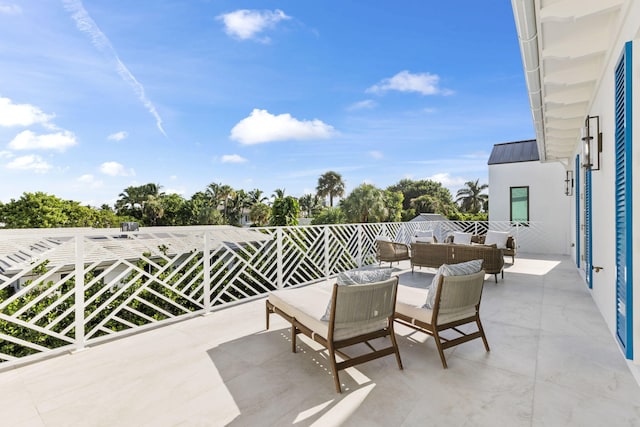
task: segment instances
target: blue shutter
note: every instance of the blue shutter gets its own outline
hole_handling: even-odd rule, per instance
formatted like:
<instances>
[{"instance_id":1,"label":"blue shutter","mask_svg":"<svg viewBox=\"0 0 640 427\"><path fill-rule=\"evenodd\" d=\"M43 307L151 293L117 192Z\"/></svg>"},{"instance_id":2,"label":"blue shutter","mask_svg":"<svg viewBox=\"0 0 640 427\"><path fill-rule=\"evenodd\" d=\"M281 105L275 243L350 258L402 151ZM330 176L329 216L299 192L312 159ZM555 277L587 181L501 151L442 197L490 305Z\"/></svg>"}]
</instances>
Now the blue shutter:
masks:
<instances>
[{"instance_id":1,"label":"blue shutter","mask_svg":"<svg viewBox=\"0 0 640 427\"><path fill-rule=\"evenodd\" d=\"M580 244L581 240L580 229L580 199L579 195L580 189L580 172L581 168L579 155L576 155L574 172L575 178L575 187L574 191L575 203L575 248L576 264L577 268L580 268L581 245Z\"/></svg>"},{"instance_id":2,"label":"blue shutter","mask_svg":"<svg viewBox=\"0 0 640 427\"><path fill-rule=\"evenodd\" d=\"M633 359L632 308L633 301L632 290L633 281L632 246L632 161L631 122L632 118L631 63L631 42L627 42L620 59L615 69L615 168L616 172L615 187L616 259L616 336L627 359Z\"/></svg>"},{"instance_id":3,"label":"blue shutter","mask_svg":"<svg viewBox=\"0 0 640 427\"><path fill-rule=\"evenodd\" d=\"M586 169L585 172L585 249L584 247L585 255L585 272L587 284L590 289L592 288L593 269L592 268L592 193L592 178L592 173L591 169Z\"/></svg>"}]
</instances>

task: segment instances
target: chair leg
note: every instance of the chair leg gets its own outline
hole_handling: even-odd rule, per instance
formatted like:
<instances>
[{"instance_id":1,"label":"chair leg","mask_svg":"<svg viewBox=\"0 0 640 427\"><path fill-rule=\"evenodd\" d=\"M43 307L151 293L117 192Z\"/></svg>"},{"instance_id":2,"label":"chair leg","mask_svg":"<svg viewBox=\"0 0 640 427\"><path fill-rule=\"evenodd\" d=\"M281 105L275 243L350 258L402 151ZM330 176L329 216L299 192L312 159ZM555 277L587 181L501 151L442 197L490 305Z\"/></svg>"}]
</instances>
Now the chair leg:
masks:
<instances>
[{"instance_id":1,"label":"chair leg","mask_svg":"<svg viewBox=\"0 0 640 427\"><path fill-rule=\"evenodd\" d=\"M497 285L498 281L498 277L497 272L496 274L494 274L495 278L495 282Z\"/></svg>"},{"instance_id":2,"label":"chair leg","mask_svg":"<svg viewBox=\"0 0 640 427\"><path fill-rule=\"evenodd\" d=\"M269 308L268 301L265 305L266 311L266 330L269 330L270 311Z\"/></svg>"},{"instance_id":3,"label":"chair leg","mask_svg":"<svg viewBox=\"0 0 640 427\"><path fill-rule=\"evenodd\" d=\"M341 387L339 378L338 373L336 358L335 350L331 344L328 347L328 349L331 365L334 381L335 386L338 393L341 393Z\"/></svg>"},{"instance_id":4,"label":"chair leg","mask_svg":"<svg viewBox=\"0 0 640 427\"><path fill-rule=\"evenodd\" d=\"M291 332L292 352L295 353L296 353L296 343L297 333L297 329L293 323L292 322L291 328Z\"/></svg>"},{"instance_id":5,"label":"chair leg","mask_svg":"<svg viewBox=\"0 0 640 427\"><path fill-rule=\"evenodd\" d=\"M393 326L393 321L391 321L390 324L390 337L395 353L398 366L400 370L403 370L403 367L397 343Z\"/></svg>"},{"instance_id":6,"label":"chair leg","mask_svg":"<svg viewBox=\"0 0 640 427\"><path fill-rule=\"evenodd\" d=\"M490 350L490 348L480 320L479 316L476 316L476 321L478 328L479 332L481 333L481 337L485 347L486 351L489 352Z\"/></svg>"},{"instance_id":7,"label":"chair leg","mask_svg":"<svg viewBox=\"0 0 640 427\"><path fill-rule=\"evenodd\" d=\"M448 368L441 342L437 329L434 328L433 332L433 336L440 356L442 364L444 369Z\"/></svg>"}]
</instances>

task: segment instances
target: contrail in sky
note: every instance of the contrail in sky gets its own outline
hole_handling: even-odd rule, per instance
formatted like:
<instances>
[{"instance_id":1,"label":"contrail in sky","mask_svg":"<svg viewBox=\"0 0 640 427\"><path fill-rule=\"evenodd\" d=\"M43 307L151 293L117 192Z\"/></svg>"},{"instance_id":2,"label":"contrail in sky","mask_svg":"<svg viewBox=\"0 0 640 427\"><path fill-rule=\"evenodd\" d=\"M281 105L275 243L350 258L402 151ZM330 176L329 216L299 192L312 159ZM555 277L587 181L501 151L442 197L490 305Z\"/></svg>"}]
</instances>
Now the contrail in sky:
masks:
<instances>
[{"instance_id":1,"label":"contrail in sky","mask_svg":"<svg viewBox=\"0 0 640 427\"><path fill-rule=\"evenodd\" d=\"M167 136L162 126L162 120L153 103L146 97L144 88L122 62L116 52L109 40L105 35L98 27L94 20L90 17L83 5L81 0L63 0L66 9L72 13L72 17L76 23L77 28L91 37L93 45L101 51L111 56L114 60L116 64L116 70L122 79L130 85L131 85L139 99L156 120L156 125L159 130L165 137Z\"/></svg>"}]
</instances>

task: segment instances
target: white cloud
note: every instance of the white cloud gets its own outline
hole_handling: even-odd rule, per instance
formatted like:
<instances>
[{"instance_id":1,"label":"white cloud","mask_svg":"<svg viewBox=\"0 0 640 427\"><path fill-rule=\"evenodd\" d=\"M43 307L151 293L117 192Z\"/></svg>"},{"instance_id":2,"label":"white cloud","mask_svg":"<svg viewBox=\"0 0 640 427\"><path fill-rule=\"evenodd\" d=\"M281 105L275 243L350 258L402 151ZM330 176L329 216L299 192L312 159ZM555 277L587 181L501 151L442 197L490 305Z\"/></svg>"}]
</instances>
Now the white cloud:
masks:
<instances>
[{"instance_id":1,"label":"white cloud","mask_svg":"<svg viewBox=\"0 0 640 427\"><path fill-rule=\"evenodd\" d=\"M4 151L0 151L0 159L7 158L11 158L13 157L13 153L9 151L3 150Z\"/></svg>"},{"instance_id":2,"label":"white cloud","mask_svg":"<svg viewBox=\"0 0 640 427\"><path fill-rule=\"evenodd\" d=\"M45 161L39 156L35 155L28 155L16 158L5 166L10 169L23 170L28 170L32 171L36 173L45 173L53 167Z\"/></svg>"},{"instance_id":3,"label":"white cloud","mask_svg":"<svg viewBox=\"0 0 640 427\"><path fill-rule=\"evenodd\" d=\"M363 100L350 105L347 108L348 111L353 111L367 109L371 109L376 108L377 104L374 100L366 99L368 100Z\"/></svg>"},{"instance_id":4,"label":"white cloud","mask_svg":"<svg viewBox=\"0 0 640 427\"><path fill-rule=\"evenodd\" d=\"M100 171L104 174L112 176L131 176L136 174L133 169L126 170L124 166L117 162L112 161L103 163L100 167Z\"/></svg>"},{"instance_id":5,"label":"white cloud","mask_svg":"<svg viewBox=\"0 0 640 427\"><path fill-rule=\"evenodd\" d=\"M221 159L222 164L223 163L242 163L247 162L247 159L242 157L241 156L236 154L231 154L233 155L223 155Z\"/></svg>"},{"instance_id":6,"label":"white cloud","mask_svg":"<svg viewBox=\"0 0 640 427\"><path fill-rule=\"evenodd\" d=\"M164 190L165 195L166 194L171 194L184 195L186 192L186 190L182 189L168 188Z\"/></svg>"},{"instance_id":7,"label":"white cloud","mask_svg":"<svg viewBox=\"0 0 640 427\"><path fill-rule=\"evenodd\" d=\"M77 182L83 185L84 186L88 186L92 188L98 188L102 186L104 181L98 180L91 174L85 174L77 178Z\"/></svg>"},{"instance_id":8,"label":"white cloud","mask_svg":"<svg viewBox=\"0 0 640 427\"><path fill-rule=\"evenodd\" d=\"M243 40L255 38L260 33L266 29L274 28L279 21L291 19L291 17L287 16L283 11L279 10L272 11L268 10L263 11L242 9L225 14L219 15L216 19L223 21L225 28L225 32L232 37ZM269 38L265 37L258 40L264 42L269 42Z\"/></svg>"},{"instance_id":9,"label":"white cloud","mask_svg":"<svg viewBox=\"0 0 640 427\"><path fill-rule=\"evenodd\" d=\"M384 79L367 89L366 92L373 93L382 93L390 90L394 90L402 92L416 92L423 95L450 94L451 91L442 89L438 86L440 78L437 74L423 73L413 74L406 70L397 73L394 77Z\"/></svg>"},{"instance_id":10,"label":"white cloud","mask_svg":"<svg viewBox=\"0 0 640 427\"><path fill-rule=\"evenodd\" d=\"M114 62L116 71L124 81L130 85L133 89L138 98L149 112L156 119L156 126L161 133L166 136L165 132L162 125L162 120L153 103L147 97L143 85L139 82L122 62L106 35L101 31L84 7L81 0L64 0L65 8L72 13L72 18L76 23L77 29L89 35L93 44L96 48L110 56Z\"/></svg>"},{"instance_id":11,"label":"white cloud","mask_svg":"<svg viewBox=\"0 0 640 427\"><path fill-rule=\"evenodd\" d=\"M369 156L375 159L382 159L384 156L382 152L375 150L373 150L368 152Z\"/></svg>"},{"instance_id":12,"label":"white cloud","mask_svg":"<svg viewBox=\"0 0 640 427\"><path fill-rule=\"evenodd\" d=\"M128 137L128 133L125 131L119 131L108 136L107 138L108 140L117 141L121 141L127 138Z\"/></svg>"},{"instance_id":13,"label":"white cloud","mask_svg":"<svg viewBox=\"0 0 640 427\"><path fill-rule=\"evenodd\" d=\"M13 4L0 4L0 14L13 15L17 15L22 13L22 9L17 5Z\"/></svg>"},{"instance_id":14,"label":"white cloud","mask_svg":"<svg viewBox=\"0 0 640 427\"><path fill-rule=\"evenodd\" d=\"M38 135L31 131L27 130L18 134L8 145L9 148L16 150L34 150L38 149L45 150L51 150L64 151L68 148L76 145L77 141L75 136L72 132L66 131L62 131L50 134Z\"/></svg>"},{"instance_id":15,"label":"white cloud","mask_svg":"<svg viewBox=\"0 0 640 427\"><path fill-rule=\"evenodd\" d=\"M292 140L325 139L332 137L336 133L333 127L316 119L309 121L301 121L294 118L289 114L272 115L267 110L254 109L251 113L249 117L243 119L232 128L230 138L244 144L256 144L275 141Z\"/></svg>"},{"instance_id":16,"label":"white cloud","mask_svg":"<svg viewBox=\"0 0 640 427\"><path fill-rule=\"evenodd\" d=\"M441 183L445 187L449 188L454 187L462 187L468 179L461 177L453 177L448 173L438 173L431 176L426 178L426 179Z\"/></svg>"},{"instance_id":17,"label":"white cloud","mask_svg":"<svg viewBox=\"0 0 640 427\"><path fill-rule=\"evenodd\" d=\"M39 108L29 104L15 104L8 98L0 97L0 126L8 127L15 126L29 126L38 123L47 123L55 116L46 114L41 110Z\"/></svg>"}]
</instances>

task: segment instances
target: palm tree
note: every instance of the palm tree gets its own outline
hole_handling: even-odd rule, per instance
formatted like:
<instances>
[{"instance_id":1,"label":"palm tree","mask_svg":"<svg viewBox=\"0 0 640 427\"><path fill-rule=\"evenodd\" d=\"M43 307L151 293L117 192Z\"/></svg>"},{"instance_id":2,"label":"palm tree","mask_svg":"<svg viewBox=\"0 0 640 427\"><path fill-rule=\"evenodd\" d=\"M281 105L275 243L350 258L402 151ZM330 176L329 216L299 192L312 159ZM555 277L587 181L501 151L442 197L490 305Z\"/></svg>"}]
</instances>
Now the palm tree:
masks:
<instances>
[{"instance_id":1,"label":"palm tree","mask_svg":"<svg viewBox=\"0 0 640 427\"><path fill-rule=\"evenodd\" d=\"M262 190L256 189L255 189L248 192L249 203L251 207L255 204L260 203L264 203L269 200L268 199L264 194Z\"/></svg>"},{"instance_id":2,"label":"palm tree","mask_svg":"<svg viewBox=\"0 0 640 427\"><path fill-rule=\"evenodd\" d=\"M118 199L115 204L116 213L121 216L130 215L139 220L142 220L142 206L145 198L143 192L141 191L141 187L135 186L129 186L120 193Z\"/></svg>"},{"instance_id":3,"label":"palm tree","mask_svg":"<svg viewBox=\"0 0 640 427\"><path fill-rule=\"evenodd\" d=\"M228 204L230 198L233 198L235 194L235 190L231 186L227 185L221 185L219 188L219 197L223 204L223 216L226 220L227 216Z\"/></svg>"},{"instance_id":4,"label":"palm tree","mask_svg":"<svg viewBox=\"0 0 640 427\"><path fill-rule=\"evenodd\" d=\"M456 202L460 203L461 208L463 212L478 213L480 211L488 200L488 194L481 194L483 190L488 189L488 184L479 185L479 178L475 182L471 181L467 181L465 184L466 188L459 189L456 195Z\"/></svg>"},{"instance_id":5,"label":"palm tree","mask_svg":"<svg viewBox=\"0 0 640 427\"><path fill-rule=\"evenodd\" d=\"M385 204L385 196L383 191L370 184L361 184L352 191L346 198L341 201L341 207L347 219L351 223L357 223L378 222L387 217L388 213Z\"/></svg>"},{"instance_id":6,"label":"palm tree","mask_svg":"<svg viewBox=\"0 0 640 427\"><path fill-rule=\"evenodd\" d=\"M321 209L321 206L319 198L317 195L309 194L305 194L298 199L301 211L305 214L306 217L313 217L314 213L315 213Z\"/></svg>"},{"instance_id":7,"label":"palm tree","mask_svg":"<svg viewBox=\"0 0 640 427\"><path fill-rule=\"evenodd\" d=\"M221 184L216 183L212 183L207 186L205 193L210 202L211 206L215 208L219 205L220 199L220 187L223 185Z\"/></svg>"},{"instance_id":8,"label":"palm tree","mask_svg":"<svg viewBox=\"0 0 640 427\"><path fill-rule=\"evenodd\" d=\"M336 172L332 171L328 171L319 177L317 186L316 190L319 196L323 198L329 196L330 207L333 207L333 197L342 197L344 194L344 183L340 174Z\"/></svg>"},{"instance_id":9,"label":"palm tree","mask_svg":"<svg viewBox=\"0 0 640 427\"><path fill-rule=\"evenodd\" d=\"M286 190L284 188L280 189L281 188L276 188L273 193L272 196L274 199L280 199L285 197L285 192Z\"/></svg>"}]
</instances>

